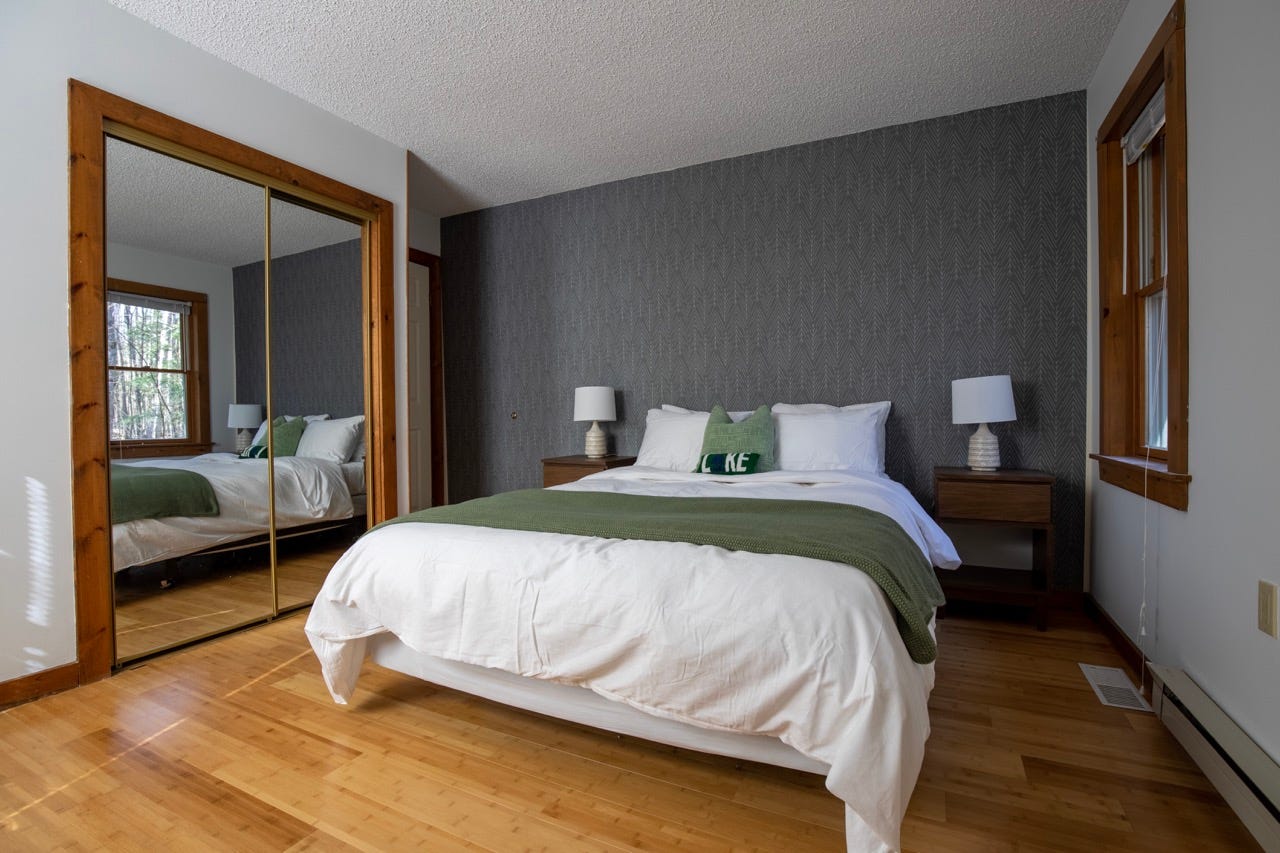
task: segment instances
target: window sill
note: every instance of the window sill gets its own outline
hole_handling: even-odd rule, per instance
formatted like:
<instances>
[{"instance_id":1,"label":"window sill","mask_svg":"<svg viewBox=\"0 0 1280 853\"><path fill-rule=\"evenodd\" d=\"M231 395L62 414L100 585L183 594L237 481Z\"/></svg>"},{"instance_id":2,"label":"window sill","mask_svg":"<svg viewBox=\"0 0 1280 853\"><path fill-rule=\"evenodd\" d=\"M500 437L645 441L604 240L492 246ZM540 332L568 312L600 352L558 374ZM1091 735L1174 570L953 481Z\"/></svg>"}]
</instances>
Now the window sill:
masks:
<instances>
[{"instance_id":1,"label":"window sill","mask_svg":"<svg viewBox=\"0 0 1280 853\"><path fill-rule=\"evenodd\" d=\"M1186 511L1188 503L1188 488L1192 475L1168 472L1166 462L1135 457L1090 454L1090 458L1099 461L1099 478L1110 484L1178 510Z\"/></svg>"}]
</instances>

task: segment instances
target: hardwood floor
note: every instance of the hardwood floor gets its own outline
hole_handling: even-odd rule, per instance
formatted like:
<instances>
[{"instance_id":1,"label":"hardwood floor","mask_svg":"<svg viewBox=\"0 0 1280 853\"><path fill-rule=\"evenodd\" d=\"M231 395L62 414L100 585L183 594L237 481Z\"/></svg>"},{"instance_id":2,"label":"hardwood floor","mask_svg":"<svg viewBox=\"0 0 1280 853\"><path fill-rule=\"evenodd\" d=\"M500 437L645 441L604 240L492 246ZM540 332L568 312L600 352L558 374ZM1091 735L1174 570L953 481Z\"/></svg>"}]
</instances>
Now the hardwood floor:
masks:
<instances>
[{"instance_id":1,"label":"hardwood floor","mask_svg":"<svg viewBox=\"0 0 1280 853\"><path fill-rule=\"evenodd\" d=\"M107 680L0 712L0 849L401 850L522 849L842 850L843 808L816 776L680 751L532 715L430 685L367 664L357 697L348 708L331 703L302 632L303 614L156 659ZM903 830L904 848L917 851L1249 850L1257 847L1197 769L1152 716L1102 707L1081 677L1076 661L1119 665L1099 631L1081 617L1056 614L1047 634L1022 625L950 617L939 624L941 651L927 758Z\"/></svg>"}]
</instances>

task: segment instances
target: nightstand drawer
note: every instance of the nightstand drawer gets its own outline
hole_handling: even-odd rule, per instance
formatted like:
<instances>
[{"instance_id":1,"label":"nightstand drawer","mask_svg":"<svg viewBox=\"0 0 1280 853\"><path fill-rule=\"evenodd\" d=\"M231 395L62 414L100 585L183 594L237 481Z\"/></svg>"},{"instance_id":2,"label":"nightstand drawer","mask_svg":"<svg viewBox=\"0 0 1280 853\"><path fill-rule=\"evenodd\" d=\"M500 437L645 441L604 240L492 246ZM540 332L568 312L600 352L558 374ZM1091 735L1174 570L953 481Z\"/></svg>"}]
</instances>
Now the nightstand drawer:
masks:
<instances>
[{"instance_id":1,"label":"nightstand drawer","mask_svg":"<svg viewBox=\"0 0 1280 853\"><path fill-rule=\"evenodd\" d=\"M998 482L966 482L939 480L937 484L937 514L940 519L965 519L1048 524L1051 518L1051 487L1036 483Z\"/></svg>"},{"instance_id":2,"label":"nightstand drawer","mask_svg":"<svg viewBox=\"0 0 1280 853\"><path fill-rule=\"evenodd\" d=\"M580 467L568 465L546 465L543 472L543 487L546 488L576 481L587 475L595 473L602 469L587 467Z\"/></svg>"},{"instance_id":3,"label":"nightstand drawer","mask_svg":"<svg viewBox=\"0 0 1280 853\"><path fill-rule=\"evenodd\" d=\"M631 456L608 455L604 457L588 457L584 455L542 458L544 488L571 483L589 475L614 468L632 465L637 457Z\"/></svg>"}]
</instances>

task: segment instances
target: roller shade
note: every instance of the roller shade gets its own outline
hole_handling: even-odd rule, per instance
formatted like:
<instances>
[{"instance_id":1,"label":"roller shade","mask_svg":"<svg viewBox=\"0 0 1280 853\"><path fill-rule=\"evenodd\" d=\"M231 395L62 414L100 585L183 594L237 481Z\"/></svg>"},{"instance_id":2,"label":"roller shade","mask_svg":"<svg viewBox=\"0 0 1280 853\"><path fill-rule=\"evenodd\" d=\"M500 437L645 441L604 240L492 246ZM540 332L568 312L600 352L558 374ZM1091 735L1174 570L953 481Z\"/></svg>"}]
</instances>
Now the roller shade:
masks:
<instances>
[{"instance_id":1,"label":"roller shade","mask_svg":"<svg viewBox=\"0 0 1280 853\"><path fill-rule=\"evenodd\" d=\"M107 291L107 301L109 302L143 308L178 313L184 315L190 314L191 304L188 302L114 291Z\"/></svg>"},{"instance_id":2,"label":"roller shade","mask_svg":"<svg viewBox=\"0 0 1280 853\"><path fill-rule=\"evenodd\" d=\"M1121 140L1126 165L1134 163L1146 149L1165 124L1165 89L1163 83Z\"/></svg>"}]
</instances>

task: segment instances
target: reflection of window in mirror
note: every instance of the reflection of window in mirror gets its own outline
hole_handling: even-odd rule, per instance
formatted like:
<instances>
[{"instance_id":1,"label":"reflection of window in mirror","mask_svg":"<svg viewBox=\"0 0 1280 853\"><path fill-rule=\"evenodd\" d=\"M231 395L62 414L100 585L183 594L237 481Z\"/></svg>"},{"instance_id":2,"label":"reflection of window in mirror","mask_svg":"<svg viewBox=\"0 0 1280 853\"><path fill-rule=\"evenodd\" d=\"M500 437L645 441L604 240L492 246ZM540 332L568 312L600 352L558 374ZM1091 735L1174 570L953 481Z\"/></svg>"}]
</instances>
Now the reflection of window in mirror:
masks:
<instances>
[{"instance_id":1,"label":"reflection of window in mirror","mask_svg":"<svg viewBox=\"0 0 1280 853\"><path fill-rule=\"evenodd\" d=\"M226 423L229 404L262 400L236 400L235 364L239 349L253 343L237 341L234 326L232 270L236 265L262 260L265 250L263 189L259 186L111 136L106 138L106 232L108 399L112 459L190 455L235 448L236 434Z\"/></svg>"},{"instance_id":2,"label":"reflection of window in mirror","mask_svg":"<svg viewBox=\"0 0 1280 853\"><path fill-rule=\"evenodd\" d=\"M106 315L110 438L116 455L160 454L181 444L181 450L209 449L208 426L200 413L209 411L207 372L207 294L109 278Z\"/></svg>"}]
</instances>

